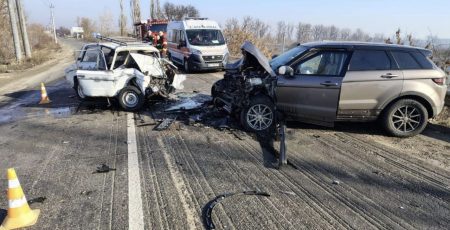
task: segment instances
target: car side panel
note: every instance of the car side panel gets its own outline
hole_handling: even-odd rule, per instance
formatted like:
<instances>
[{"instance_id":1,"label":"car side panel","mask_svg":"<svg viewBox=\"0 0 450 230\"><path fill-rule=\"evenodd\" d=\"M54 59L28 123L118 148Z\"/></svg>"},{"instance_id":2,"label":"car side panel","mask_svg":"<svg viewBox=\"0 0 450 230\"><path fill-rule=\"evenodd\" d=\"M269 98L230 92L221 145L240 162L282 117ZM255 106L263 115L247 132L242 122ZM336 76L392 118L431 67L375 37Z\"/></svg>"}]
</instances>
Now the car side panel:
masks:
<instances>
[{"instance_id":1,"label":"car side panel","mask_svg":"<svg viewBox=\"0 0 450 230\"><path fill-rule=\"evenodd\" d=\"M396 70L383 70L379 71L347 71L342 83L338 112L338 120L354 120L363 119L368 120L375 119L385 104L387 102L397 98L401 94L403 86L403 75L402 71ZM383 78L382 76L388 73L398 76L391 78Z\"/></svg>"},{"instance_id":2,"label":"car side panel","mask_svg":"<svg viewBox=\"0 0 450 230\"><path fill-rule=\"evenodd\" d=\"M402 96L407 95L414 95L422 97L430 103L433 110L433 117L440 113L442 110L444 105L447 88L445 85L438 85L432 81L432 78L441 78L445 75L439 71L433 70L403 70L405 79L403 89L401 93Z\"/></svg>"}]
</instances>

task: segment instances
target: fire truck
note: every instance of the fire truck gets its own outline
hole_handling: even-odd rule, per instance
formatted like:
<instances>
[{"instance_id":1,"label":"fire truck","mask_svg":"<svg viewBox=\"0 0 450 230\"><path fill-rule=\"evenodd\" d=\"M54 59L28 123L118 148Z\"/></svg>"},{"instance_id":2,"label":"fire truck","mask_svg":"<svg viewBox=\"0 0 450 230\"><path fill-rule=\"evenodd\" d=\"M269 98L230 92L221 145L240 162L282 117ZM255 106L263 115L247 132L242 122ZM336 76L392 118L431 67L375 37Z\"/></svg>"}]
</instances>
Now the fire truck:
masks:
<instances>
[{"instance_id":1,"label":"fire truck","mask_svg":"<svg viewBox=\"0 0 450 230\"><path fill-rule=\"evenodd\" d=\"M167 26L169 22L168 20L164 19L149 19L146 21L138 22L134 24L135 28L135 34L138 39L144 40L147 35L148 30L152 31L152 35L155 37L159 35L159 32L163 32L165 38L167 31Z\"/></svg>"},{"instance_id":2,"label":"fire truck","mask_svg":"<svg viewBox=\"0 0 450 230\"><path fill-rule=\"evenodd\" d=\"M167 26L169 22L169 21L165 19L149 19L146 21L139 22L134 24L135 26L135 32L136 38L137 38L145 42L149 42L148 35L148 31L152 31L152 40L151 45L155 46L160 52L162 57L166 57L167 47L167 41L166 37L167 35ZM163 34L163 40L162 42L158 42L158 38L159 38L161 31Z\"/></svg>"}]
</instances>

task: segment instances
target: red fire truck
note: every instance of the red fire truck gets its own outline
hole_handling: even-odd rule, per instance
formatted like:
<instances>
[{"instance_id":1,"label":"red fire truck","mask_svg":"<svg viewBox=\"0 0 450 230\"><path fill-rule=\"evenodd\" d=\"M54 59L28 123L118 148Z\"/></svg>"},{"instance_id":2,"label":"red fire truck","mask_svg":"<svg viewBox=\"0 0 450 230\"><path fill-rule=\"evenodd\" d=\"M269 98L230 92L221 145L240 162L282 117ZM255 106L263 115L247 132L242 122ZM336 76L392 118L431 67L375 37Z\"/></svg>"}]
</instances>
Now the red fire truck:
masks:
<instances>
[{"instance_id":1,"label":"red fire truck","mask_svg":"<svg viewBox=\"0 0 450 230\"><path fill-rule=\"evenodd\" d=\"M148 37L148 31L152 32L152 39L151 45L153 45L160 50L162 56L166 56L165 55L167 51L167 42L166 38L167 32L167 26L169 22L168 20L164 19L149 19L146 21L138 22L134 24L135 26L135 33L137 38L145 42L150 42L150 39ZM158 38L160 37L161 33L162 31L163 37L163 42L158 42Z\"/></svg>"},{"instance_id":2,"label":"red fire truck","mask_svg":"<svg viewBox=\"0 0 450 230\"><path fill-rule=\"evenodd\" d=\"M138 22L134 24L135 26L136 37L139 39L144 40L147 35L148 30L152 31L152 35L155 37L158 36L161 31L163 32L164 36L166 36L167 26L169 22L168 20L164 19L149 19L146 21Z\"/></svg>"}]
</instances>

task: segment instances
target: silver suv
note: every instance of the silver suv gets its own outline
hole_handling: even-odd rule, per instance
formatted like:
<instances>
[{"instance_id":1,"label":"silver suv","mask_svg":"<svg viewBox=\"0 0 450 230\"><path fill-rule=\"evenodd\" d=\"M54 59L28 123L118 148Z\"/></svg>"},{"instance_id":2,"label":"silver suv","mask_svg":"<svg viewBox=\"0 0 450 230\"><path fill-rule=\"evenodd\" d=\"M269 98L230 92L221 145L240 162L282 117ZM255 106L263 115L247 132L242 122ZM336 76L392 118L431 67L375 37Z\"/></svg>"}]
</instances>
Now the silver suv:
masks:
<instances>
[{"instance_id":1,"label":"silver suv","mask_svg":"<svg viewBox=\"0 0 450 230\"><path fill-rule=\"evenodd\" d=\"M445 73L430 61L431 51L415 47L371 43L339 42L319 42L302 44L269 61L251 43L247 42L242 46L243 59L227 70L223 80L215 83L212 89L212 94L216 102L232 113L238 113L243 126L252 131L266 130L274 125L275 111L277 111L289 120L293 120L333 127L335 121L371 121L379 119L389 134L400 137L408 137L421 133L426 126L428 119L437 116L442 110L447 89L445 77Z\"/></svg>"}]
</instances>

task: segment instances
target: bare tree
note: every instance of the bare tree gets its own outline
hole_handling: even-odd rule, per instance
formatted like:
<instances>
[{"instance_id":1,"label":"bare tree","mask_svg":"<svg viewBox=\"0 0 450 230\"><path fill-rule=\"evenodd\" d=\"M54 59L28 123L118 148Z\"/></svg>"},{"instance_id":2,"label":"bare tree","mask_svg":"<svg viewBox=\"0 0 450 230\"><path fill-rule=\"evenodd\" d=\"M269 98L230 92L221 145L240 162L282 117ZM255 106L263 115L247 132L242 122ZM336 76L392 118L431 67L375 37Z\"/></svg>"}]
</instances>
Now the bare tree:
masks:
<instances>
[{"instance_id":1,"label":"bare tree","mask_svg":"<svg viewBox=\"0 0 450 230\"><path fill-rule=\"evenodd\" d=\"M92 32L95 31L95 24L90 18L82 17L81 16L79 26L83 28L84 32L86 38L91 38L92 36Z\"/></svg>"},{"instance_id":2,"label":"bare tree","mask_svg":"<svg viewBox=\"0 0 450 230\"><path fill-rule=\"evenodd\" d=\"M351 30L347 28L343 28L345 29L341 29L339 35L340 33L339 38L339 40L347 41L350 40L351 32Z\"/></svg>"},{"instance_id":3,"label":"bare tree","mask_svg":"<svg viewBox=\"0 0 450 230\"><path fill-rule=\"evenodd\" d=\"M180 20L186 17L199 17L199 12L194 6L190 5L176 5L169 2L166 2L163 7L163 13L166 19L171 20Z\"/></svg>"},{"instance_id":4,"label":"bare tree","mask_svg":"<svg viewBox=\"0 0 450 230\"><path fill-rule=\"evenodd\" d=\"M323 25L316 25L312 27L312 37L314 41L320 41L324 39L325 30L325 26Z\"/></svg>"},{"instance_id":5,"label":"bare tree","mask_svg":"<svg viewBox=\"0 0 450 230\"><path fill-rule=\"evenodd\" d=\"M305 24L300 22L297 26L296 35L297 41L301 43L305 43L310 41L312 40L311 35L311 24Z\"/></svg>"},{"instance_id":6,"label":"bare tree","mask_svg":"<svg viewBox=\"0 0 450 230\"><path fill-rule=\"evenodd\" d=\"M141 20L141 13L140 4L140 0L130 0L130 6L133 26L134 24L134 23L142 21Z\"/></svg>"},{"instance_id":7,"label":"bare tree","mask_svg":"<svg viewBox=\"0 0 450 230\"><path fill-rule=\"evenodd\" d=\"M119 23L121 37L125 35L126 26L127 22L127 18L124 12L124 7L123 0L119 0L120 2L120 14Z\"/></svg>"},{"instance_id":8,"label":"bare tree","mask_svg":"<svg viewBox=\"0 0 450 230\"><path fill-rule=\"evenodd\" d=\"M335 26L333 25L329 27L328 39L336 41L337 39L338 41L340 30Z\"/></svg>"},{"instance_id":9,"label":"bare tree","mask_svg":"<svg viewBox=\"0 0 450 230\"><path fill-rule=\"evenodd\" d=\"M112 34L113 30L111 22L113 21L113 15L110 10L105 10L99 17L99 29L101 34L105 36L109 36Z\"/></svg>"}]
</instances>

